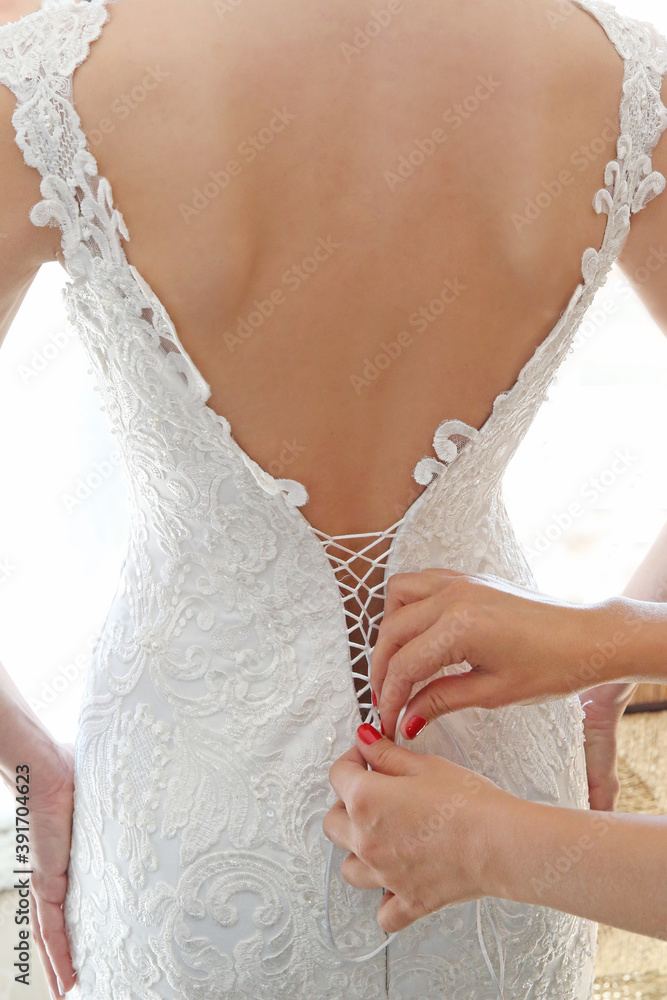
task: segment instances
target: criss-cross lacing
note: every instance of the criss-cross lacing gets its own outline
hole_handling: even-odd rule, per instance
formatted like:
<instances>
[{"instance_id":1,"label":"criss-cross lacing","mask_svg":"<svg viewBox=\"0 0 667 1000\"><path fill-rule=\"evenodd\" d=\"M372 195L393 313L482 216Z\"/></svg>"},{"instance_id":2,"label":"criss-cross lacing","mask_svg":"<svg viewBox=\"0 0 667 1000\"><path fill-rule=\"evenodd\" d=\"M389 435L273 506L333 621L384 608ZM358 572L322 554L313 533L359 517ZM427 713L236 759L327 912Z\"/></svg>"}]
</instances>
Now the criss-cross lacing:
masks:
<instances>
[{"instance_id":1,"label":"criss-cross lacing","mask_svg":"<svg viewBox=\"0 0 667 1000\"><path fill-rule=\"evenodd\" d=\"M352 675L363 722L371 721L379 727L380 720L372 703L370 683L371 656L384 611L385 573L392 540L405 516L383 531L332 535L317 529L313 529L320 539L336 576L345 611ZM347 547L344 541L366 538L371 539L359 549ZM377 547L385 540L389 543L378 554ZM356 564L359 560L362 564L359 568Z\"/></svg>"}]
</instances>

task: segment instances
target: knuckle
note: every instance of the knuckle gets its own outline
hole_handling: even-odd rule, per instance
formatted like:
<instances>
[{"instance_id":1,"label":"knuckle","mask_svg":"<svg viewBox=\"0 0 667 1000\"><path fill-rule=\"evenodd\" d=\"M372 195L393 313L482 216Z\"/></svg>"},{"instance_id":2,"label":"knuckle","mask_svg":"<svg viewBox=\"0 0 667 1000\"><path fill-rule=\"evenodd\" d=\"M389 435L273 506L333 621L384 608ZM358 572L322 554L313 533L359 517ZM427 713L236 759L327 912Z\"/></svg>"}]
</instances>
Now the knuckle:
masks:
<instances>
[{"instance_id":1,"label":"knuckle","mask_svg":"<svg viewBox=\"0 0 667 1000\"><path fill-rule=\"evenodd\" d=\"M503 694L501 690L493 688L485 692L483 696L478 699L481 707L488 709L495 709L503 707L507 704L508 700L507 693Z\"/></svg>"},{"instance_id":2,"label":"knuckle","mask_svg":"<svg viewBox=\"0 0 667 1000\"><path fill-rule=\"evenodd\" d=\"M414 574L407 572L395 572L387 579L386 590L387 595L396 596L402 592L409 580Z\"/></svg>"},{"instance_id":3,"label":"knuckle","mask_svg":"<svg viewBox=\"0 0 667 1000\"><path fill-rule=\"evenodd\" d=\"M355 822L364 822L368 813L368 798L360 780L356 779L351 781L349 790L346 796L345 806L349 816Z\"/></svg>"},{"instance_id":4,"label":"knuckle","mask_svg":"<svg viewBox=\"0 0 667 1000\"><path fill-rule=\"evenodd\" d=\"M472 578L468 575L463 574L451 580L444 593L450 596L448 603L458 600L469 600L474 586Z\"/></svg>"},{"instance_id":5,"label":"knuckle","mask_svg":"<svg viewBox=\"0 0 667 1000\"><path fill-rule=\"evenodd\" d=\"M377 867L378 853L380 845L377 835L373 831L365 830L359 834L356 847L356 856L365 864L369 867L373 868Z\"/></svg>"},{"instance_id":6,"label":"knuckle","mask_svg":"<svg viewBox=\"0 0 667 1000\"><path fill-rule=\"evenodd\" d=\"M390 690L394 696L399 695L405 688L408 681L412 683L418 672L418 664L413 656L406 654L403 646L390 658L385 683L390 682Z\"/></svg>"},{"instance_id":7,"label":"knuckle","mask_svg":"<svg viewBox=\"0 0 667 1000\"><path fill-rule=\"evenodd\" d=\"M443 619L443 624L446 624L448 630L458 635L470 627L473 623L472 615L473 609L472 601L463 595L458 595L451 599L447 606Z\"/></svg>"},{"instance_id":8,"label":"knuckle","mask_svg":"<svg viewBox=\"0 0 667 1000\"><path fill-rule=\"evenodd\" d=\"M396 611L392 613L384 615L380 623L376 642L382 641L384 643L394 644L397 640L399 636L399 617Z\"/></svg>"},{"instance_id":9,"label":"knuckle","mask_svg":"<svg viewBox=\"0 0 667 1000\"><path fill-rule=\"evenodd\" d=\"M342 876L348 883L353 884L352 881L354 868L352 860L353 855L349 854L343 861L340 867L340 873Z\"/></svg>"},{"instance_id":10,"label":"knuckle","mask_svg":"<svg viewBox=\"0 0 667 1000\"><path fill-rule=\"evenodd\" d=\"M425 709L433 716L437 717L445 714L449 714L451 710L446 700L445 693L440 686L436 685L428 694Z\"/></svg>"}]
</instances>

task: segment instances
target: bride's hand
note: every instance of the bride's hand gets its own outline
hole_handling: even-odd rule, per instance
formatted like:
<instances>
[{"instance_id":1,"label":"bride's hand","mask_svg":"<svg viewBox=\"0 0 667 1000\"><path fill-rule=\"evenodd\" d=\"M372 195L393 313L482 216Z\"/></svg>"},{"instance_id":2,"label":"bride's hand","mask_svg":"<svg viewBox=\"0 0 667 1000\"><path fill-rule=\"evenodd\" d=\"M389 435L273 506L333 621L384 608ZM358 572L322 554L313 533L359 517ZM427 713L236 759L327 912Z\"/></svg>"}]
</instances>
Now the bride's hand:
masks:
<instances>
[{"instance_id":1,"label":"bride's hand","mask_svg":"<svg viewBox=\"0 0 667 1000\"><path fill-rule=\"evenodd\" d=\"M636 684L607 684L592 689L579 696L586 715L584 722L585 746L590 805L593 810L613 811L616 807L620 792L620 784L618 779L617 758L618 729L621 717L636 688Z\"/></svg>"},{"instance_id":2,"label":"bride's hand","mask_svg":"<svg viewBox=\"0 0 667 1000\"><path fill-rule=\"evenodd\" d=\"M49 987L56 996L60 995L57 977L65 990L70 990L76 981L67 939L62 905L66 896L73 810L73 745L54 742L48 759L39 766L33 765L30 772L29 807L29 867L33 873L29 875L32 933L42 962Z\"/></svg>"},{"instance_id":3,"label":"bride's hand","mask_svg":"<svg viewBox=\"0 0 667 1000\"><path fill-rule=\"evenodd\" d=\"M633 635L642 625L641 611L625 598L614 598L594 605L577 605L557 600L490 575L465 575L451 570L428 569L418 573L396 573L388 579L384 616L372 655L371 682L387 737L394 739L399 713L406 706L400 732L409 740L421 726L446 713L469 707L497 708L509 704L529 704L580 692L593 685L627 676ZM473 668L433 679L410 698L414 684L427 681L442 668L467 662Z\"/></svg>"}]
</instances>

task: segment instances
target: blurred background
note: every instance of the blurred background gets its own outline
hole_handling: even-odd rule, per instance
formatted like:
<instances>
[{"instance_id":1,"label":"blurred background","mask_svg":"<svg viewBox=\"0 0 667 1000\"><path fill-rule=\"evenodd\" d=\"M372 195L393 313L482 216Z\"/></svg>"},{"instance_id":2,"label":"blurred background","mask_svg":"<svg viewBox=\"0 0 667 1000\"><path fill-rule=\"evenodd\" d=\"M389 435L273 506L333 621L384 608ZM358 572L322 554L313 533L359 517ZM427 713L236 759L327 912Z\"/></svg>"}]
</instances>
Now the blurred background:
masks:
<instances>
[{"instance_id":1,"label":"blurred background","mask_svg":"<svg viewBox=\"0 0 667 1000\"><path fill-rule=\"evenodd\" d=\"M60 293L66 276L58 263L43 266L8 335L0 354L0 462L3 474L0 496L0 660L56 739L73 743L83 682L93 642L114 594L127 538L127 506L114 444L94 390L82 346L66 325ZM667 519L666 405L667 397L667 341L615 267L578 334L575 351L567 358L545 403L510 467L505 482L506 503L542 591L575 601L589 601L620 593ZM667 945L602 929L596 999L667 997ZM620 808L666 813L667 712L629 716L623 738L621 769L625 796ZM617 7L636 17L652 19L667 35L667 11L663 0L618 0ZM11 957L0 950L0 998L20 995L11 975ZM3 784L0 788L0 851L5 828L13 821L13 802ZM0 929L11 914L13 893L0 891ZM30 998L45 995L39 984L30 987ZM1 865L0 882L10 867Z\"/></svg>"}]
</instances>

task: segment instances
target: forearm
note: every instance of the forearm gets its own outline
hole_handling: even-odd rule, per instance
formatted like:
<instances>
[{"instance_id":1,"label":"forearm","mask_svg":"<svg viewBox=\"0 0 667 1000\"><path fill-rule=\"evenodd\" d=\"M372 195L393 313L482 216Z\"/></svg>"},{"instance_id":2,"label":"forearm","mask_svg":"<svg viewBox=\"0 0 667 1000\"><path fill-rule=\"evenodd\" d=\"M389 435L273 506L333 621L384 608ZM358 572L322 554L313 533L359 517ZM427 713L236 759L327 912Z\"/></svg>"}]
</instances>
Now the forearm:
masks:
<instances>
[{"instance_id":1,"label":"forearm","mask_svg":"<svg viewBox=\"0 0 667 1000\"><path fill-rule=\"evenodd\" d=\"M628 582L623 592L624 596L638 600L656 602L667 602L667 523L651 547L645 558Z\"/></svg>"},{"instance_id":2,"label":"forearm","mask_svg":"<svg viewBox=\"0 0 667 1000\"><path fill-rule=\"evenodd\" d=\"M0 663L0 777L13 788L17 764L34 763L43 766L43 761L48 760L54 744L54 739L23 697L4 667Z\"/></svg>"},{"instance_id":3,"label":"forearm","mask_svg":"<svg viewBox=\"0 0 667 1000\"><path fill-rule=\"evenodd\" d=\"M578 810L531 803L508 795L502 821L495 815L490 822L492 829L489 851L489 895L552 908L634 932L667 940L667 818Z\"/></svg>"},{"instance_id":4,"label":"forearm","mask_svg":"<svg viewBox=\"0 0 667 1000\"><path fill-rule=\"evenodd\" d=\"M604 609L604 628L600 631L601 639L597 644L602 663L596 671L600 683L613 683L619 681L664 681L667 677L667 603L649 602L623 597L611 599L599 606Z\"/></svg>"}]
</instances>

